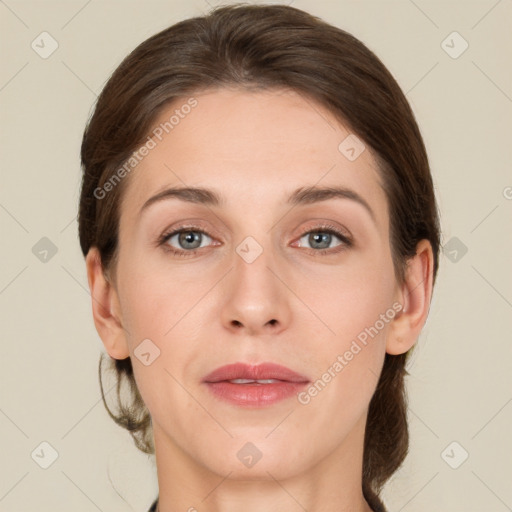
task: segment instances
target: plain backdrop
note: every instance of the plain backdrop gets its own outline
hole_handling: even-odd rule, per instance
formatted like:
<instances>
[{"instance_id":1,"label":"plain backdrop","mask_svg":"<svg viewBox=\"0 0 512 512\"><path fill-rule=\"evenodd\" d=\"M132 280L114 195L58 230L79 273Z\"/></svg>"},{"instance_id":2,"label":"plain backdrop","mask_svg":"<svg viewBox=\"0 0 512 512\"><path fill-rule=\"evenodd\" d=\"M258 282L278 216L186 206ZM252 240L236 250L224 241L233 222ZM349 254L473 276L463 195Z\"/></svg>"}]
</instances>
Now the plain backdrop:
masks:
<instances>
[{"instance_id":1,"label":"plain backdrop","mask_svg":"<svg viewBox=\"0 0 512 512\"><path fill-rule=\"evenodd\" d=\"M78 243L76 218L80 181L79 150L83 130L100 89L125 55L146 38L181 19L204 13L217 4L214 0L120 1L101 0L45 1L0 0L0 36L2 55L0 70L1 160L0 214L2 253L0 277L1 339L0 374L0 512L44 512L145 511L158 492L153 460L136 449L129 435L110 419L101 403L97 373L99 354L104 350L93 324L84 262ZM411 449L404 465L387 486L383 498L392 512L505 512L512 509L512 340L512 228L512 72L510 64L512 45L512 4L511 0L445 1L415 0L371 1L294 0L290 3L354 34L380 57L399 82L413 108L427 145L442 217L443 251L430 315L415 351L408 378Z\"/></svg>"}]
</instances>

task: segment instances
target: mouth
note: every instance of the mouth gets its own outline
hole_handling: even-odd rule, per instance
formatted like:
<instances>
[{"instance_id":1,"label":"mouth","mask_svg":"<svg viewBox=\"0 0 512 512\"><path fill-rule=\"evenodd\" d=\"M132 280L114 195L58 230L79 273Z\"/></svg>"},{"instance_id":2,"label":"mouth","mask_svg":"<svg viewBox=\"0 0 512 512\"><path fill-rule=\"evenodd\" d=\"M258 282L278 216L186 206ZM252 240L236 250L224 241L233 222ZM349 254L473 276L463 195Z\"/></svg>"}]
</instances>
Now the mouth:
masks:
<instances>
[{"instance_id":1,"label":"mouth","mask_svg":"<svg viewBox=\"0 0 512 512\"><path fill-rule=\"evenodd\" d=\"M258 365L250 365L243 363L236 363L218 368L206 376L202 381L217 398L238 406L251 407L261 407L270 405L290 397L299 392L310 382L308 378L283 366L272 363L265 363Z\"/></svg>"}]
</instances>

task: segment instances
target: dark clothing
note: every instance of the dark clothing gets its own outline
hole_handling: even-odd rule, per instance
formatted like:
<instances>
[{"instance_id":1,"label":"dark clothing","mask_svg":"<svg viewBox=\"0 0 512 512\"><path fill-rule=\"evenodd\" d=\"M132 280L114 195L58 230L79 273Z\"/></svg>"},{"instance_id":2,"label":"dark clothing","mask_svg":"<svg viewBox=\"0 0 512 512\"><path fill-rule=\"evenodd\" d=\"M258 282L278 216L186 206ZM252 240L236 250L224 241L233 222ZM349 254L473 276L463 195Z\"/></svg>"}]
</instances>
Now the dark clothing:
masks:
<instances>
[{"instance_id":1,"label":"dark clothing","mask_svg":"<svg viewBox=\"0 0 512 512\"><path fill-rule=\"evenodd\" d=\"M387 512L383 504L380 500L379 498L373 498L371 502L369 500L368 502L374 512ZM153 503L148 511L149 512L156 512L156 508L158 503L158 496L157 498Z\"/></svg>"}]
</instances>

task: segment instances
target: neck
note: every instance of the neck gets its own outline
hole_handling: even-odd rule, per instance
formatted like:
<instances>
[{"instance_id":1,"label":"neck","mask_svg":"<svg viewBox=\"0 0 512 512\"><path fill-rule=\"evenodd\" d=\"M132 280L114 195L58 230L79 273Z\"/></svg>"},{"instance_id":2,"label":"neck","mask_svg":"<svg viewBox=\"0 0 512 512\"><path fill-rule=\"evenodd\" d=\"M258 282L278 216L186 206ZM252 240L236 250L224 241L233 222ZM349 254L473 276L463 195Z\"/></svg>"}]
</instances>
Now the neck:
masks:
<instances>
[{"instance_id":1,"label":"neck","mask_svg":"<svg viewBox=\"0 0 512 512\"><path fill-rule=\"evenodd\" d=\"M339 446L307 468L300 467L300 465L263 456L250 470L240 471L240 463L230 464L227 456L214 468L198 463L200 458L185 452L161 429L157 423L153 423L159 491L158 512L199 512L206 509L210 512L238 512L241 508L245 512L259 512L263 510L279 510L285 512L296 512L306 510L310 512L372 512L362 493L362 454L365 420L364 416L358 424ZM309 460L313 455L304 447L298 460ZM235 454L244 444L240 439L233 442ZM272 454L272 450L267 448L264 452ZM287 440L281 440L281 446Z\"/></svg>"}]
</instances>

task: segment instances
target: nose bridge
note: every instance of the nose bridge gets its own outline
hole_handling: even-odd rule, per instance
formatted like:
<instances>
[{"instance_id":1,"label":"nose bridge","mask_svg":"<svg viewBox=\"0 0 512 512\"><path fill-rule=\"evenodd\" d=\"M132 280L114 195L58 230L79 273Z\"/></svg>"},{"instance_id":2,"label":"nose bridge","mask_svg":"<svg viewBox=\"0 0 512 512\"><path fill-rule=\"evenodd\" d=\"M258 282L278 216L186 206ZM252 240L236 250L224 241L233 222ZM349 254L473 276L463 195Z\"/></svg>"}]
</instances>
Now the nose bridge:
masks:
<instances>
[{"instance_id":1,"label":"nose bridge","mask_svg":"<svg viewBox=\"0 0 512 512\"><path fill-rule=\"evenodd\" d=\"M227 287L222 316L225 326L229 328L244 328L253 333L262 332L271 326L275 329L279 327L284 327L288 322L290 314L286 288L276 276L279 272L276 256L272 247L271 237L261 235L258 240L253 236L248 236L236 246L233 261L233 267Z\"/></svg>"}]
</instances>

